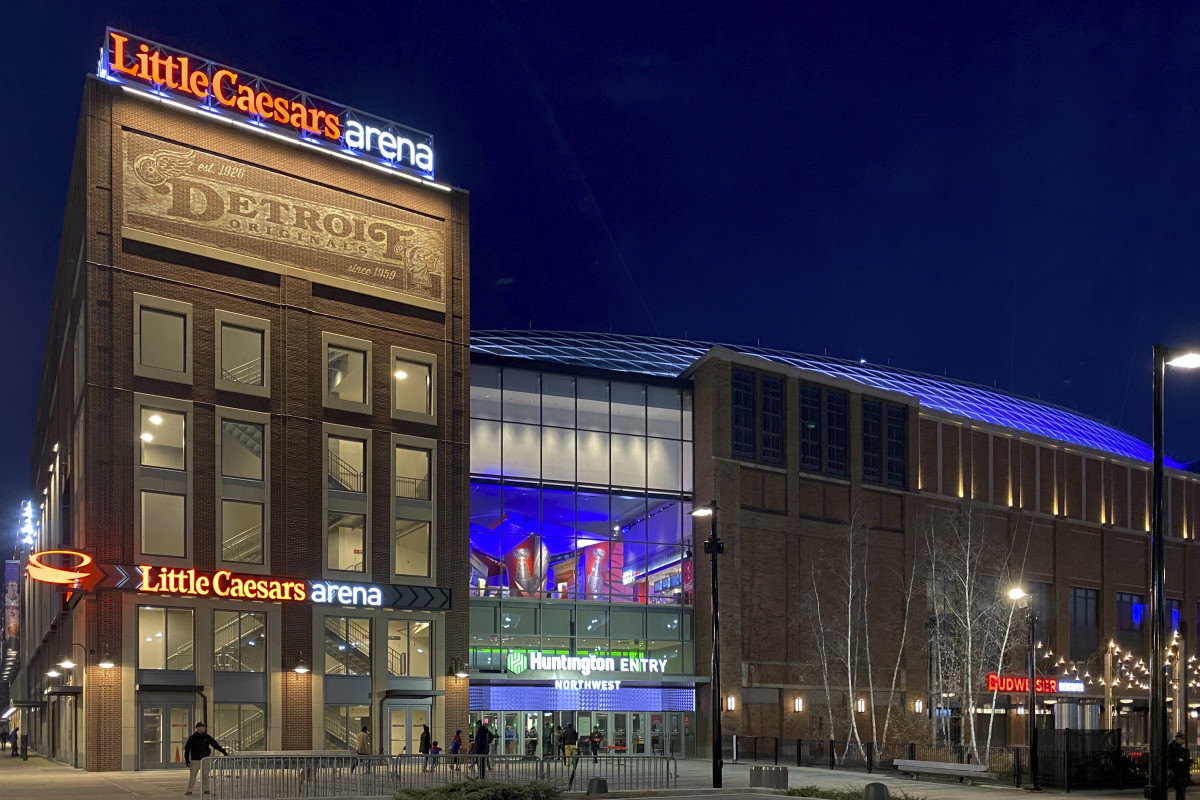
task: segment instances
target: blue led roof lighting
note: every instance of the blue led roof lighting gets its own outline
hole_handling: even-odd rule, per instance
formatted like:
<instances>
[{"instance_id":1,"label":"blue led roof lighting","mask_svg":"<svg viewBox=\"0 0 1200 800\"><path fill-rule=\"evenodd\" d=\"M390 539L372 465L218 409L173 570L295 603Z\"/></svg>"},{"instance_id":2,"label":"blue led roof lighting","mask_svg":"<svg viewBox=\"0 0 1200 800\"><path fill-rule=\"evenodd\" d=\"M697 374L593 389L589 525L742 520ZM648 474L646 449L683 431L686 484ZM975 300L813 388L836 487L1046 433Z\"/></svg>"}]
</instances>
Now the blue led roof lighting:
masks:
<instances>
[{"instance_id":1,"label":"blue led roof lighting","mask_svg":"<svg viewBox=\"0 0 1200 800\"><path fill-rule=\"evenodd\" d=\"M712 347L720 347L883 390L918 398L921 406L1145 462L1152 461L1152 446L1117 428L1068 409L962 381L892 367L765 348L617 334L538 331L474 331L470 339L473 352L656 376L677 377ZM1183 468L1179 463L1167 458L1167 467Z\"/></svg>"}]
</instances>

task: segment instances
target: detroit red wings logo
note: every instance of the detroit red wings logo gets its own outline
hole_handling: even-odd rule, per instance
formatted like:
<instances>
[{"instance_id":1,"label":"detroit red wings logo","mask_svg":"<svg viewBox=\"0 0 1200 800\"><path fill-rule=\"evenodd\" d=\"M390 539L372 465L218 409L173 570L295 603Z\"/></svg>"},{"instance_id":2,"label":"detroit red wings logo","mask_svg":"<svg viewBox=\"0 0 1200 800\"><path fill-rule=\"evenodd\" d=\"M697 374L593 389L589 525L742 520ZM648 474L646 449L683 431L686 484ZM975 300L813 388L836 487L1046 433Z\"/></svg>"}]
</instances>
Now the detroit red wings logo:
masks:
<instances>
[{"instance_id":1,"label":"detroit red wings logo","mask_svg":"<svg viewBox=\"0 0 1200 800\"><path fill-rule=\"evenodd\" d=\"M134 172L137 178L160 194L167 194L171 191L166 184L171 179L185 175L191 169L194 157L194 151L181 152L163 149L139 156L134 163Z\"/></svg>"}]
</instances>

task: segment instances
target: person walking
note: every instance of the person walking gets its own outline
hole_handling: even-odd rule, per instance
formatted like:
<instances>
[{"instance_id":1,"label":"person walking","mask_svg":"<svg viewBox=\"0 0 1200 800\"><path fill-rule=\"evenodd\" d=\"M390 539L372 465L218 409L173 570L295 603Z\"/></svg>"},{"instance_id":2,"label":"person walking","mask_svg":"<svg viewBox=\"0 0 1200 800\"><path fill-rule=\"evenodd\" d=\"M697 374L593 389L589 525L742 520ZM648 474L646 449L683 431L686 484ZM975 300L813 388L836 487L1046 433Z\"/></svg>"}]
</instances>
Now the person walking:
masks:
<instances>
[{"instance_id":1,"label":"person walking","mask_svg":"<svg viewBox=\"0 0 1200 800\"><path fill-rule=\"evenodd\" d=\"M1184 732L1178 731L1169 746L1167 755L1168 759L1169 782L1175 789L1176 800L1186 800L1186 792L1190 782L1190 767L1191 761Z\"/></svg>"},{"instance_id":2,"label":"person walking","mask_svg":"<svg viewBox=\"0 0 1200 800\"><path fill-rule=\"evenodd\" d=\"M574 763L578 763L578 749L579 734L574 727L574 723L568 723L564 735L564 753L565 755L564 762L567 766L571 765L572 757L576 758Z\"/></svg>"},{"instance_id":3,"label":"person walking","mask_svg":"<svg viewBox=\"0 0 1200 800\"><path fill-rule=\"evenodd\" d=\"M594 726L588 740L594 764L598 764L598 757L603 739L603 735L597 726Z\"/></svg>"},{"instance_id":4,"label":"person walking","mask_svg":"<svg viewBox=\"0 0 1200 800\"><path fill-rule=\"evenodd\" d=\"M557 726L555 739L556 747L556 753L559 757L563 757L565 762L565 732L562 726Z\"/></svg>"},{"instance_id":5,"label":"person walking","mask_svg":"<svg viewBox=\"0 0 1200 800\"><path fill-rule=\"evenodd\" d=\"M428 773L430 766L430 760L429 756L432 744L430 728L425 724L421 733L419 743L419 752L425 756L422 771Z\"/></svg>"},{"instance_id":6,"label":"person walking","mask_svg":"<svg viewBox=\"0 0 1200 800\"><path fill-rule=\"evenodd\" d=\"M462 749L461 729L456 729L454 736L450 743L448 750L449 754L454 757L451 760L455 771L461 771L460 758L459 759Z\"/></svg>"},{"instance_id":7,"label":"person walking","mask_svg":"<svg viewBox=\"0 0 1200 800\"><path fill-rule=\"evenodd\" d=\"M19 726L16 726L8 736L12 751L11 755L14 757L19 757L19 749L18 745L19 741Z\"/></svg>"},{"instance_id":8,"label":"person walking","mask_svg":"<svg viewBox=\"0 0 1200 800\"><path fill-rule=\"evenodd\" d=\"M203 759L210 757L214 748L224 755L228 755L227 751L214 739L207 732L206 722L198 722L195 727L195 731L188 739L184 747L184 758L190 772L190 776L185 795L192 795L197 774L201 772L201 766ZM208 794L208 774L203 774L202 779L202 788L203 794Z\"/></svg>"},{"instance_id":9,"label":"person walking","mask_svg":"<svg viewBox=\"0 0 1200 800\"><path fill-rule=\"evenodd\" d=\"M370 751L369 732L367 727L363 726L356 737L355 745L356 757L352 764L351 772L353 773L358 765L359 761L358 756L369 755Z\"/></svg>"},{"instance_id":10,"label":"person walking","mask_svg":"<svg viewBox=\"0 0 1200 800\"><path fill-rule=\"evenodd\" d=\"M494 736L484 724L481 718L477 723L474 738L472 742L472 752L476 757L479 772L478 776L480 780L484 780L487 768L487 758L490 748L491 741Z\"/></svg>"}]
</instances>

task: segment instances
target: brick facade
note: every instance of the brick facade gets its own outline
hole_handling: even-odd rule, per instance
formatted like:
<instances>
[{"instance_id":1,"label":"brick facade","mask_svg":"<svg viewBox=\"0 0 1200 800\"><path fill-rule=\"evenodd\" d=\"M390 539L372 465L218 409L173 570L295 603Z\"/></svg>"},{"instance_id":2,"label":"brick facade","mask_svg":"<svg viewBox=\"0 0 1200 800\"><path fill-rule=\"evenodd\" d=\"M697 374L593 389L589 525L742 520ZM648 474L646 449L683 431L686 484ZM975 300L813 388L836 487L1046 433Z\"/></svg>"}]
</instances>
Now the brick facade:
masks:
<instances>
[{"instance_id":1,"label":"brick facade","mask_svg":"<svg viewBox=\"0 0 1200 800\"><path fill-rule=\"evenodd\" d=\"M432 188L163 105L89 78L84 94L79 139L69 194L32 458L33 485L40 496L55 456L63 462L59 500L71 515L66 524L47 525L49 544L86 548L100 563L137 564L138 499L135 491L136 451L135 393L191 403L191 564L200 571L218 568L216 414L219 407L270 414L270 575L320 579L324 565L323 424L369 428L375 477L371 489L371 571L363 580L391 584L391 434L436 439L436 543L433 579L412 581L451 589L454 608L436 616L432 689L446 691L445 702L435 702L434 731L466 726L466 681L447 675L449 667L467 658L467 555L469 372L469 214L465 193ZM191 251L125 238L122 142L129 131L160 140L164 147L206 153L299 179L355 209L370 200L444 231L444 311L405 303L345 280L306 280L307 276L335 273L337 257L312 249L302 252L306 273L259 269L243 255ZM42 664L54 661L73 618L84 618L91 663L109 651L118 668L86 667L81 745L88 770L130 769L136 748L134 652L128 592L103 589L63 610L60 596L38 588L27 612L24 692L40 697ZM269 653L268 669L281 683L282 705L267 712L284 748L312 749L322 654L317 651L322 625L309 604L282 607L278 652ZM134 375L134 292L191 304L191 384ZM262 318L270 322L270 398L217 389L215 342L217 310ZM371 341L373 411L369 414L323 407L323 332ZM436 424L391 418L391 347L437 356ZM72 382L74 329L82 312L86 321L86 388L82 392L83 459L71 462L77 423ZM53 748L44 717L29 729L36 748ZM306 676L291 672L299 655L315 670ZM264 241L261 258L269 260L279 245ZM198 658L211 645L196 641Z\"/></svg>"}]
</instances>

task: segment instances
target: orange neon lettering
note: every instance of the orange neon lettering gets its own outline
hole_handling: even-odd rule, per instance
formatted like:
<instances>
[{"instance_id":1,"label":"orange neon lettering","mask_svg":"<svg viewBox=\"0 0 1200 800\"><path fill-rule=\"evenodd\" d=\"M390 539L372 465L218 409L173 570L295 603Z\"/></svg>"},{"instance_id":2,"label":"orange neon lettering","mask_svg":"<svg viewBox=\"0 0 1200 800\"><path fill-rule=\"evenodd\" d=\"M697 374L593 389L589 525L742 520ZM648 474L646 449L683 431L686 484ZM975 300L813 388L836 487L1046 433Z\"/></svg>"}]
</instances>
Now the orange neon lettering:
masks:
<instances>
[{"instance_id":1,"label":"orange neon lettering","mask_svg":"<svg viewBox=\"0 0 1200 800\"><path fill-rule=\"evenodd\" d=\"M191 73L188 85L189 91L199 99L206 99L209 95L208 86L209 80L207 75L202 72L196 71Z\"/></svg>"},{"instance_id":2,"label":"orange neon lettering","mask_svg":"<svg viewBox=\"0 0 1200 800\"><path fill-rule=\"evenodd\" d=\"M129 37L121 36L115 32L111 32L113 51L113 56L111 66L118 71L135 76L139 76L138 69L126 66L125 45Z\"/></svg>"},{"instance_id":3,"label":"orange neon lettering","mask_svg":"<svg viewBox=\"0 0 1200 800\"><path fill-rule=\"evenodd\" d=\"M259 116L265 119L273 119L273 105L274 99L268 92L262 92L254 96L253 105L255 110Z\"/></svg>"},{"instance_id":4,"label":"orange neon lettering","mask_svg":"<svg viewBox=\"0 0 1200 800\"><path fill-rule=\"evenodd\" d=\"M217 595L222 597L229 596L230 592L228 582L231 576L230 572L226 570L218 570L213 577L213 590Z\"/></svg>"},{"instance_id":5,"label":"orange neon lettering","mask_svg":"<svg viewBox=\"0 0 1200 800\"><path fill-rule=\"evenodd\" d=\"M213 93L218 101L225 106L234 106L236 102L236 97L232 94L226 96L222 91L224 81L229 81L230 89L237 88L237 74L227 69L220 69L213 75L212 84Z\"/></svg>"},{"instance_id":6,"label":"orange neon lettering","mask_svg":"<svg viewBox=\"0 0 1200 800\"><path fill-rule=\"evenodd\" d=\"M325 136L330 139L336 141L341 138L341 131L338 117L319 110L318 117L324 114L325 126Z\"/></svg>"},{"instance_id":7,"label":"orange neon lettering","mask_svg":"<svg viewBox=\"0 0 1200 800\"><path fill-rule=\"evenodd\" d=\"M140 73L139 77L149 80L151 79L151 75L148 58L149 50L148 44L139 44L139 51L136 57L139 64Z\"/></svg>"},{"instance_id":8,"label":"orange neon lettering","mask_svg":"<svg viewBox=\"0 0 1200 800\"><path fill-rule=\"evenodd\" d=\"M210 587L211 579L206 576L200 576L196 578L196 592L197 594L206 596L210 594Z\"/></svg>"}]
</instances>

